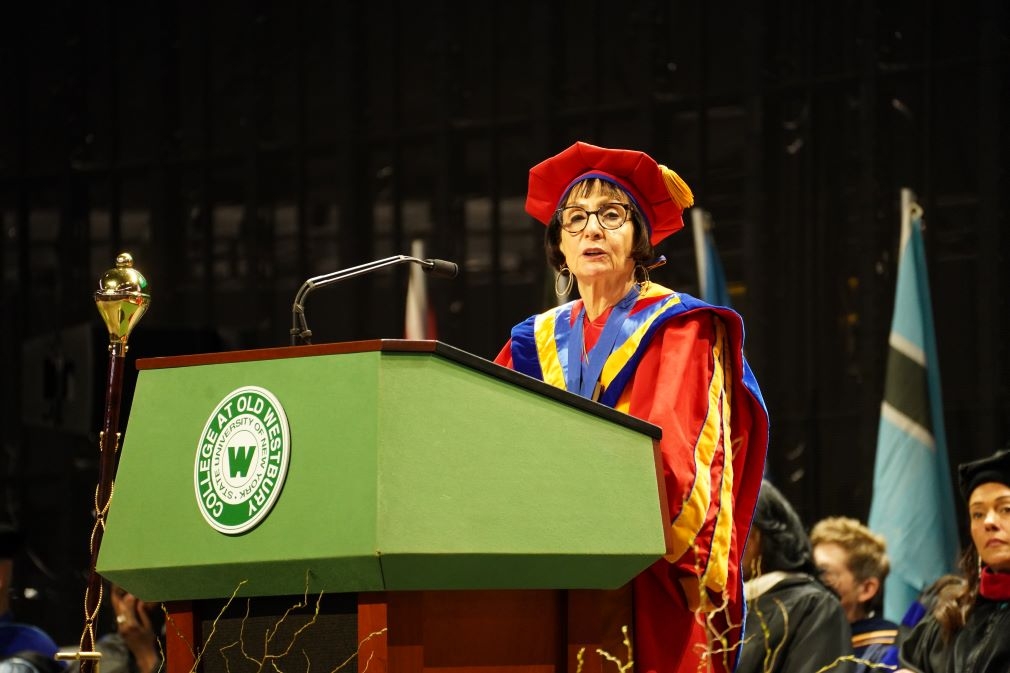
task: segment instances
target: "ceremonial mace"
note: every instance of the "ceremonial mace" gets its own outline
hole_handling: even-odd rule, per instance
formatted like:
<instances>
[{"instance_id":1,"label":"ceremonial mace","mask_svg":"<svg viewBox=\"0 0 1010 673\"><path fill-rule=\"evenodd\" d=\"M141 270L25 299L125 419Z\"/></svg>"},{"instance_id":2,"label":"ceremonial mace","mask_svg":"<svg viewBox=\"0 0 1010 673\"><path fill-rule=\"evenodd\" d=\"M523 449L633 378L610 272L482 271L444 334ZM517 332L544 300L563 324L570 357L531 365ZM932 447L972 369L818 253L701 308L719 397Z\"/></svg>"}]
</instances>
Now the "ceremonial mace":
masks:
<instances>
[{"instance_id":1,"label":"ceremonial mace","mask_svg":"<svg viewBox=\"0 0 1010 673\"><path fill-rule=\"evenodd\" d=\"M122 391L123 371L130 333L149 307L151 298L147 291L147 280L133 266L133 256L124 252L116 257L116 266L103 274L94 298L98 310L107 326L109 334L109 356L103 428L99 437L99 467L98 482L95 493L95 520L90 540L90 556L89 571L84 599L85 621L78 653L57 653L57 659L79 659L81 673L98 673L101 654L95 651L94 627L101 606L103 590L102 579L95 569L114 486L113 480L116 469L120 435L118 431Z\"/></svg>"}]
</instances>

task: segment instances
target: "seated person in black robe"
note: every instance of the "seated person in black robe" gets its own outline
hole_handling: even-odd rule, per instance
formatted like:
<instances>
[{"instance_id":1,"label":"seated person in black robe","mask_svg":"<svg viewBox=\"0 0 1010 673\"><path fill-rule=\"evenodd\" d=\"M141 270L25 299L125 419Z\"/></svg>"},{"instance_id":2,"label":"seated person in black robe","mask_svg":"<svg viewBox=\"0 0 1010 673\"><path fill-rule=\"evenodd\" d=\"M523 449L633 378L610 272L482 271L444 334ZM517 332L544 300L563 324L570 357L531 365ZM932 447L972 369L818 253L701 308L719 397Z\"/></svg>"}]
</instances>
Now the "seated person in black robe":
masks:
<instances>
[{"instance_id":1,"label":"seated person in black robe","mask_svg":"<svg viewBox=\"0 0 1010 673\"><path fill-rule=\"evenodd\" d=\"M836 596L818 580L809 539L796 512L780 492L766 480L762 485L743 559L747 613L744 638L737 673L808 673L824 669L837 673L852 673L851 631L844 612Z\"/></svg>"}]
</instances>

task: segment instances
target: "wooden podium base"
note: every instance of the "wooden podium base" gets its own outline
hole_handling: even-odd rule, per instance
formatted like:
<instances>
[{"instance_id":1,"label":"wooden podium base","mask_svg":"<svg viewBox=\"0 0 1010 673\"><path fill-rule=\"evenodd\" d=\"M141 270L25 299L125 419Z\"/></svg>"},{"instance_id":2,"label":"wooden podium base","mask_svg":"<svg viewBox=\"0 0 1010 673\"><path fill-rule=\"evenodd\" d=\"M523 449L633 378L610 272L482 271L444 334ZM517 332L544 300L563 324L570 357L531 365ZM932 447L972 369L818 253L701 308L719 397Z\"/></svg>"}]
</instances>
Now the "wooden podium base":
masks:
<instances>
[{"instance_id":1,"label":"wooden podium base","mask_svg":"<svg viewBox=\"0 0 1010 673\"><path fill-rule=\"evenodd\" d=\"M335 654L337 663L312 661L310 653L339 647L328 633L313 634L308 627L298 636L303 639L283 653L290 658L282 670L343 671L362 673L534 673L600 673L604 670L599 648L626 662L628 655L619 627L630 622L630 589L613 592L592 590L438 591L367 593L357 594L357 650L355 667L353 642L350 656ZM218 607L179 602L166 605L170 616L166 637L167 673L217 670L220 656L235 660L223 666L234 673L248 666L250 645L230 645L219 641L201 651L201 644L219 627L206 612ZM258 642L252 628L238 627L248 640ZM303 597L293 597L292 604ZM580 669L579 652L583 653Z\"/></svg>"}]
</instances>

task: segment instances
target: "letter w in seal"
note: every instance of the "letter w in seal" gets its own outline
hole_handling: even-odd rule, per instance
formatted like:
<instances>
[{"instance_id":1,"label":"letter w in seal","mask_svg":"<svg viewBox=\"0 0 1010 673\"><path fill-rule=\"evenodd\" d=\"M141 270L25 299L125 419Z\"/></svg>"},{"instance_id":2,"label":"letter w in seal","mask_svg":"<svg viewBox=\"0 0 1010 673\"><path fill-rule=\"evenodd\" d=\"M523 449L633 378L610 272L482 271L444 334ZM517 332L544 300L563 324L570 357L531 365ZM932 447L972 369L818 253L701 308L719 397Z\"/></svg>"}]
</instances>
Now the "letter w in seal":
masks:
<instances>
[{"instance_id":1,"label":"letter w in seal","mask_svg":"<svg viewBox=\"0 0 1010 673\"><path fill-rule=\"evenodd\" d=\"M242 478L246 476L249 470L256 446L229 446L229 469L231 478Z\"/></svg>"}]
</instances>

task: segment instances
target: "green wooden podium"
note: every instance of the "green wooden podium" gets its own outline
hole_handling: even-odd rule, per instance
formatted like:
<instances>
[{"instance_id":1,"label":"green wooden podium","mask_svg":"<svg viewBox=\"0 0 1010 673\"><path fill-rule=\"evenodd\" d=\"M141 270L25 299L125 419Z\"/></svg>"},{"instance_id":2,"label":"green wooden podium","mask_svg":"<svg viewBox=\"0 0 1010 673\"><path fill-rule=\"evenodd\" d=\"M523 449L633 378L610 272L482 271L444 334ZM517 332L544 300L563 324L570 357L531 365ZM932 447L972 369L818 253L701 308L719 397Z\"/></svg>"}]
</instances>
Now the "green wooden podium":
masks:
<instances>
[{"instance_id":1,"label":"green wooden podium","mask_svg":"<svg viewBox=\"0 0 1010 673\"><path fill-rule=\"evenodd\" d=\"M98 568L102 575L145 600L167 602L170 614L168 671L190 671L214 621L210 614L228 597L266 604L281 597L352 596L361 649L357 654L358 671L499 670L536 671L574 670L574 647L600 642L597 599L620 587L666 552L669 540L655 427L440 343L381 340L141 360Z\"/></svg>"}]
</instances>

